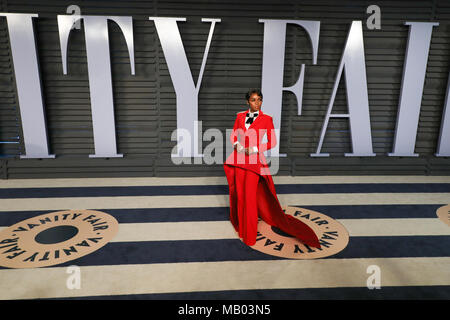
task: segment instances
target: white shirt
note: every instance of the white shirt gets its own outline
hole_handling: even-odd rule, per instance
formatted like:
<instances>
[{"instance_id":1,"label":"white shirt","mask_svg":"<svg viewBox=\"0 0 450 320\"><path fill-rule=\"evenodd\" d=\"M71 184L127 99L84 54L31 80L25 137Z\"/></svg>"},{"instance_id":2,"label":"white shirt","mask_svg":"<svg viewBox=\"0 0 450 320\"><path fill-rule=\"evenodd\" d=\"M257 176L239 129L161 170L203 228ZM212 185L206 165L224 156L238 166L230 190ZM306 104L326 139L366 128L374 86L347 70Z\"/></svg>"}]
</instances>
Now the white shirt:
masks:
<instances>
[{"instance_id":1,"label":"white shirt","mask_svg":"<svg viewBox=\"0 0 450 320\"><path fill-rule=\"evenodd\" d=\"M248 127L249 128L251 124L246 122L250 118L254 118L253 120L254 122L259 114L259 111L253 112L252 112L249 110L246 115L245 122L245 126L248 131ZM255 118L254 115L256 112L257 116Z\"/></svg>"}]
</instances>

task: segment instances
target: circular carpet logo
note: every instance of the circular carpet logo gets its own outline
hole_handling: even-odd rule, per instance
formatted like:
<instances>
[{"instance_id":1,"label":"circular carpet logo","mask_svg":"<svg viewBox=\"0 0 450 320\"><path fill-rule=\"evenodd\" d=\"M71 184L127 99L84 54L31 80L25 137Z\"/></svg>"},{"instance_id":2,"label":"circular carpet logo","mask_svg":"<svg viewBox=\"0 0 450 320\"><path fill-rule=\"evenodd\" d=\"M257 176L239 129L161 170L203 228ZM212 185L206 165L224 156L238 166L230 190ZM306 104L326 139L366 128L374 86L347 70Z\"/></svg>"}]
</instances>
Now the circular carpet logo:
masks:
<instances>
[{"instance_id":1,"label":"circular carpet logo","mask_svg":"<svg viewBox=\"0 0 450 320\"><path fill-rule=\"evenodd\" d=\"M271 226L261 220L258 224L258 231L256 243L252 248L258 251L271 255L293 259L313 259L327 257L335 254L343 250L347 245L349 241L349 234L343 225L331 218L321 213L308 209L296 207L285 207L283 210L306 224L313 229L319 239L321 245L321 249L309 247L301 242L301 241L277 228Z\"/></svg>"},{"instance_id":2,"label":"circular carpet logo","mask_svg":"<svg viewBox=\"0 0 450 320\"><path fill-rule=\"evenodd\" d=\"M436 213L437 213L438 218L446 224L450 226L450 205L446 205L439 208Z\"/></svg>"},{"instance_id":3,"label":"circular carpet logo","mask_svg":"<svg viewBox=\"0 0 450 320\"><path fill-rule=\"evenodd\" d=\"M17 223L5 229L0 232L0 266L11 268L30 268L50 266L73 260L94 252L106 244L114 237L118 230L118 223L115 218L103 212L91 210L67 210L40 215Z\"/></svg>"}]
</instances>

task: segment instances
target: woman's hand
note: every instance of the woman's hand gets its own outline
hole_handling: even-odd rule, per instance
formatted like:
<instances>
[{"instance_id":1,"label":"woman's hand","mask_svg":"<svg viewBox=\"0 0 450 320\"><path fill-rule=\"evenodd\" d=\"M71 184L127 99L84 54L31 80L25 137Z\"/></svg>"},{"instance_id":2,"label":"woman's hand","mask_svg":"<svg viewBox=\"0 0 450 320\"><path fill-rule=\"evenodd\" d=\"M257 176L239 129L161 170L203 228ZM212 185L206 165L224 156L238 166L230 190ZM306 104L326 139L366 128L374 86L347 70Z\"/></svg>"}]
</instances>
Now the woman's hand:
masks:
<instances>
[{"instance_id":1,"label":"woman's hand","mask_svg":"<svg viewBox=\"0 0 450 320\"><path fill-rule=\"evenodd\" d=\"M234 149L239 153L243 152L244 151L244 147L239 143L237 143L234 145Z\"/></svg>"},{"instance_id":2,"label":"woman's hand","mask_svg":"<svg viewBox=\"0 0 450 320\"><path fill-rule=\"evenodd\" d=\"M234 145L234 149L239 153L243 152L247 155L252 155L250 154L256 153L254 149L252 148L245 148L239 143L238 143Z\"/></svg>"},{"instance_id":3,"label":"woman's hand","mask_svg":"<svg viewBox=\"0 0 450 320\"><path fill-rule=\"evenodd\" d=\"M253 148L245 148L245 151L246 155L250 155L256 152L254 150Z\"/></svg>"}]
</instances>

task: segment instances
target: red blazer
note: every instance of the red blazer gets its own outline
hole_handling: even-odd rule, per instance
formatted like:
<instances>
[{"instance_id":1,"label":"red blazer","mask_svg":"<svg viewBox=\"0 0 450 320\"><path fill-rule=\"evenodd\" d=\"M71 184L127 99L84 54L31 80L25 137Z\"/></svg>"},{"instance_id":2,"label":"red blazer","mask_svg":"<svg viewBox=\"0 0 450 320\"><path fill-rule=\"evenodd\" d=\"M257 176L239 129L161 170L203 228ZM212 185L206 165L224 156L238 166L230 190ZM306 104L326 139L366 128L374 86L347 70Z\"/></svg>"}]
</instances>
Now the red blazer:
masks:
<instances>
[{"instance_id":1,"label":"red blazer","mask_svg":"<svg viewBox=\"0 0 450 320\"><path fill-rule=\"evenodd\" d=\"M243 152L238 153L237 150L233 150L232 154L230 154L224 164L242 167L253 171L259 174L267 174L267 162L263 153L276 145L276 137L272 117L259 110L259 115L250 126L247 130L245 126L245 118L248 111L238 112L230 139L232 144L233 144L237 141L246 148L253 149L253 146L257 146L258 152L248 155ZM262 144L262 139L267 134L267 142Z\"/></svg>"}]
</instances>

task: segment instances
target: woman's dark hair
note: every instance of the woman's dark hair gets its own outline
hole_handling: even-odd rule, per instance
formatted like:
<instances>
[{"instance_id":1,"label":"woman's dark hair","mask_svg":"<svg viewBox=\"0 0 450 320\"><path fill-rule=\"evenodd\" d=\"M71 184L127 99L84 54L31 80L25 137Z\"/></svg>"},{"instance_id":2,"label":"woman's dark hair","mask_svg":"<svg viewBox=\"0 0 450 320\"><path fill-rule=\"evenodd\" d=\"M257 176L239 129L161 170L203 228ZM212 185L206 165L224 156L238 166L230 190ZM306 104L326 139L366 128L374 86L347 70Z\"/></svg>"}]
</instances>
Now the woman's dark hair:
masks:
<instances>
[{"instance_id":1,"label":"woman's dark hair","mask_svg":"<svg viewBox=\"0 0 450 320\"><path fill-rule=\"evenodd\" d=\"M260 89L254 88L256 89L251 89L246 93L246 97L245 95L247 102L250 99L251 95L256 93L257 95L261 97L261 99L263 99L263 95Z\"/></svg>"}]
</instances>

